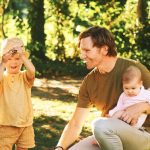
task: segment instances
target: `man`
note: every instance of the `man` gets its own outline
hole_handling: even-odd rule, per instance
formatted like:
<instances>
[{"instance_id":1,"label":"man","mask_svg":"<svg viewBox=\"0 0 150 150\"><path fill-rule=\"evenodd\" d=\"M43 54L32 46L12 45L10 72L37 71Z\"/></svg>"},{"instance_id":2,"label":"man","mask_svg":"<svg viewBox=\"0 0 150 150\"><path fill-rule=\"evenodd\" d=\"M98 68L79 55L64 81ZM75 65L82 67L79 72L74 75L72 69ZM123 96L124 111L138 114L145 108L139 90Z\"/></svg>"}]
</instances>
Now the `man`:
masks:
<instances>
[{"instance_id":1,"label":"man","mask_svg":"<svg viewBox=\"0 0 150 150\"><path fill-rule=\"evenodd\" d=\"M87 30L80 34L79 39L79 47L81 50L81 55L83 60L86 64L87 68L90 69L94 68L84 79L80 88L79 94L79 98L77 106L75 111L71 119L65 128L57 145L56 150L64 150L68 148L72 144L73 144L78 137L82 129L82 127L89 113L89 108L94 104L98 110L102 111L102 116L106 115L110 109L112 109L116 104L120 94L123 90L122 87L121 78L124 70L130 65L135 65L141 70L145 87L148 88L150 87L150 74L148 70L141 64L135 61L121 58L117 57L116 46L113 38L111 34L107 29L96 26ZM139 103L141 104L136 104L126 109L125 113L122 116L122 120L130 124L135 124L139 115L144 112L150 114L150 105L147 103ZM101 148L92 143L93 135L81 141L68 149L71 150L98 150ZM141 144L146 144L144 143L138 143ZM149 136L150 139L150 133Z\"/></svg>"}]
</instances>

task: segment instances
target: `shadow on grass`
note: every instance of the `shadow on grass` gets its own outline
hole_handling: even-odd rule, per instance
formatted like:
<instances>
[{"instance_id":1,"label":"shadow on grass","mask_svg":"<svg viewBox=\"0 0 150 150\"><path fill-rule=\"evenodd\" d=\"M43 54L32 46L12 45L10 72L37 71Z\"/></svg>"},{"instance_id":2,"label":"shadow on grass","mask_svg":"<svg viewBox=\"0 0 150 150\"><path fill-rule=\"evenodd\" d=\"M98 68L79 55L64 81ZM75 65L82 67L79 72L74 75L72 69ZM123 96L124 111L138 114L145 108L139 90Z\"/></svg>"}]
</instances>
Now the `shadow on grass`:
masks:
<instances>
[{"instance_id":1,"label":"shadow on grass","mask_svg":"<svg viewBox=\"0 0 150 150\"><path fill-rule=\"evenodd\" d=\"M52 87L54 88L48 87L33 87L32 90L32 96L38 97L43 100L45 99L46 100L50 100L57 99L64 102L76 102L77 100L77 95L73 94L70 93L65 90L64 90L60 88L56 88Z\"/></svg>"},{"instance_id":2,"label":"shadow on grass","mask_svg":"<svg viewBox=\"0 0 150 150\"><path fill-rule=\"evenodd\" d=\"M49 116L41 115L40 117L34 118L34 125L33 123L35 134L35 139L36 147L31 150L49 150L47 149L51 148L55 147L59 139L64 128L67 123L66 121L62 119L58 116L54 116L50 117ZM87 129L83 128L83 129L82 133L85 133L83 134L81 134L81 138L85 137L91 134Z\"/></svg>"},{"instance_id":3,"label":"shadow on grass","mask_svg":"<svg viewBox=\"0 0 150 150\"><path fill-rule=\"evenodd\" d=\"M32 149L35 150L47 150L47 149L55 146L58 141L59 138L63 129L66 124L66 121L62 119L57 116L52 116L52 117L41 115L40 117L34 118L34 122L33 127L34 125L35 139L36 147Z\"/></svg>"}]
</instances>

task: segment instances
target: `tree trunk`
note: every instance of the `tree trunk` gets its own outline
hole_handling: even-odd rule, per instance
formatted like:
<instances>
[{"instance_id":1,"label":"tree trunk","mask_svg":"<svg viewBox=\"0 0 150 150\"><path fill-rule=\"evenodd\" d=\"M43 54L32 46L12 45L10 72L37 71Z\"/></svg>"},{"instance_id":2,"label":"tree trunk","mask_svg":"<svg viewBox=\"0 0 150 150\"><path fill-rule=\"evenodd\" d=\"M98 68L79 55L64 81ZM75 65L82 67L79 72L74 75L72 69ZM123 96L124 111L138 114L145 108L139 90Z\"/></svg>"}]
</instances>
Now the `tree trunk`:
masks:
<instances>
[{"instance_id":1,"label":"tree trunk","mask_svg":"<svg viewBox=\"0 0 150 150\"><path fill-rule=\"evenodd\" d=\"M44 26L45 22L44 15L44 0L32 0L32 1L30 0L29 15L29 23L31 30L31 43L30 43L32 48L31 49L31 56L32 54L36 57L40 59L44 59L43 60L46 58L45 53L46 52L45 45L45 39Z\"/></svg>"}]
</instances>

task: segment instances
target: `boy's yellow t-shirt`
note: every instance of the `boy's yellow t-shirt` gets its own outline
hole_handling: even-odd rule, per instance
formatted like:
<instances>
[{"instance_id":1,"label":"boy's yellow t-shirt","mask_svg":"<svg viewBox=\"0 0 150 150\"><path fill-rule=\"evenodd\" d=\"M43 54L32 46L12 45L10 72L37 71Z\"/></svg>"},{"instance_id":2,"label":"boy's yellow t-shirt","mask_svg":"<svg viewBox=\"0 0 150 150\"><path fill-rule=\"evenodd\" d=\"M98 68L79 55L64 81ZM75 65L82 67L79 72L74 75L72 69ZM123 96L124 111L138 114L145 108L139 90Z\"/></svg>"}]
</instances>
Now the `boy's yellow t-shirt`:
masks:
<instances>
[{"instance_id":1,"label":"boy's yellow t-shirt","mask_svg":"<svg viewBox=\"0 0 150 150\"><path fill-rule=\"evenodd\" d=\"M0 125L4 125L20 127L24 127L32 125L33 121L33 112L31 98L31 88L33 84L34 78L33 80L29 82L27 79L26 75L26 71L22 71L17 74L12 74L4 73L2 81L0 83Z\"/></svg>"}]
</instances>

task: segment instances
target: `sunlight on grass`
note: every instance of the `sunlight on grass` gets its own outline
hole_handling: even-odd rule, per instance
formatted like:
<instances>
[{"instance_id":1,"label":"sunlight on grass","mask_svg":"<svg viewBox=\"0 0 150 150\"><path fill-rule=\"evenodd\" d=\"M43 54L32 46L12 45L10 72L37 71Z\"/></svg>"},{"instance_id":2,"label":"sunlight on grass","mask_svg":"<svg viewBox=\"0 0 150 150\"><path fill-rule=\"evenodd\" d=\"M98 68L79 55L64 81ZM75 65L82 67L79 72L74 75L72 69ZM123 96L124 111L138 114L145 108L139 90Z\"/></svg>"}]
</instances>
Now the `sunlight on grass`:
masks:
<instances>
[{"instance_id":1,"label":"sunlight on grass","mask_svg":"<svg viewBox=\"0 0 150 150\"><path fill-rule=\"evenodd\" d=\"M52 116L58 116L63 117L64 120L68 120L70 115L73 111L75 109L76 103L73 102L69 103L63 102L55 99L53 100L44 100L44 101L38 98L32 98L34 112L34 116L36 117L41 115Z\"/></svg>"},{"instance_id":2,"label":"sunlight on grass","mask_svg":"<svg viewBox=\"0 0 150 150\"><path fill-rule=\"evenodd\" d=\"M55 81L54 79L50 80L39 80L41 79L36 80L36 83L32 91L32 99L34 114L34 125L35 135L36 147L32 150L47 150L47 148L54 147L58 141L65 126L68 122L72 116L72 114L75 109L77 102L77 90L81 82L81 80L74 80L66 78L65 78L60 79ZM92 108L89 116L85 123L81 134L79 138L83 138L89 136L87 135L91 135L91 122L96 118L100 116L100 115L95 108Z\"/></svg>"},{"instance_id":3,"label":"sunlight on grass","mask_svg":"<svg viewBox=\"0 0 150 150\"><path fill-rule=\"evenodd\" d=\"M32 98L34 112L34 116L37 117L41 116L42 115L48 116L50 117L54 116L58 116L64 120L68 122L71 117L74 110L75 110L76 104L75 102L71 102L67 103L56 99L50 101L48 100L44 100L44 101L38 98ZM88 118L85 123L84 127L89 129L90 131L90 128L92 120L100 116L100 112L99 114L95 108L93 108L92 107L91 112Z\"/></svg>"}]
</instances>

